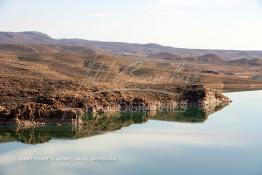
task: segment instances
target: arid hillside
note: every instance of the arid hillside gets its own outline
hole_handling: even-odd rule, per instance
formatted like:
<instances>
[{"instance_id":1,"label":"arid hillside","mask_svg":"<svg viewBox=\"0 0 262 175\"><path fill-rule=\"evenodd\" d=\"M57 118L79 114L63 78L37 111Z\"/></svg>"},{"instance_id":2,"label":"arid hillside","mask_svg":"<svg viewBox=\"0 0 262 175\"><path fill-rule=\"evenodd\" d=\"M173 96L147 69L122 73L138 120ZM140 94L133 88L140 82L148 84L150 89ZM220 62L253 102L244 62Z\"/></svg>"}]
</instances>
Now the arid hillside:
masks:
<instances>
[{"instance_id":1,"label":"arid hillside","mask_svg":"<svg viewBox=\"0 0 262 175\"><path fill-rule=\"evenodd\" d=\"M170 103L175 106L184 105L199 104L212 110L227 104L231 101L219 93L209 89L224 90L245 90L262 89L262 68L260 59L245 59L229 60L213 53L199 56L183 57L179 55L166 52L144 56L111 53L106 49L90 46L67 44L63 45L43 34L33 33L28 32L21 35L6 34L0 38L0 80L0 122L10 119L29 120L36 120L43 121L43 117L49 121L54 117L63 118L63 113L67 113L70 120L77 122L75 117L85 112L96 113L117 111L125 109L131 104L132 109L140 107L144 110L158 110L162 106ZM40 42L38 44L32 41Z\"/></svg>"},{"instance_id":2,"label":"arid hillside","mask_svg":"<svg viewBox=\"0 0 262 175\"><path fill-rule=\"evenodd\" d=\"M182 57L197 57L208 54L215 54L228 60L237 59L248 58L257 58L262 59L262 51L248 51L226 50L217 50L195 49L177 48L168 46L164 46L157 44L153 43L145 44L138 44L118 42L107 42L95 41L80 39L72 38L74 39L55 39L43 33L39 32L29 31L31 32L0 32L0 44L25 45L43 45L41 44L50 45L56 45L79 46L98 50L102 50L108 53L112 54L129 55L144 56L148 56L157 54L162 53L168 53Z\"/></svg>"}]
</instances>

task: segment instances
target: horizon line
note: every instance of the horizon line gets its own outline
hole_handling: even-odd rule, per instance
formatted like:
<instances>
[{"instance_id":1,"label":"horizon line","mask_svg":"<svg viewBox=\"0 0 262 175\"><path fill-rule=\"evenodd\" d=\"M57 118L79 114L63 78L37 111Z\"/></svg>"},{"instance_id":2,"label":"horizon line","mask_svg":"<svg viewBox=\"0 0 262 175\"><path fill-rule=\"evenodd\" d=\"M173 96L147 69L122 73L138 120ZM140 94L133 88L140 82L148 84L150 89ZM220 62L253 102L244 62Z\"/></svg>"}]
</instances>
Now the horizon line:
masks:
<instances>
[{"instance_id":1,"label":"horizon line","mask_svg":"<svg viewBox=\"0 0 262 175\"><path fill-rule=\"evenodd\" d=\"M95 40L92 39L92 40L85 38L70 37L70 38L65 37L59 38L54 37L51 35L47 33L42 32L34 30L30 30L26 31L0 31L0 33L25 33L29 32L36 33L40 33L46 35L52 39L59 40L82 40L98 42L105 43L120 43L125 44L142 45L148 45L153 44L151 45L156 45L164 47L169 47L177 49L194 50L201 50L218 51L232 51L255 52L262 52L262 48L261 50L243 49L223 49L219 48L213 49L215 48L210 49L202 48L194 48L180 47L168 45L163 44L155 42L148 42L144 43L134 42L123 41L119 41Z\"/></svg>"}]
</instances>

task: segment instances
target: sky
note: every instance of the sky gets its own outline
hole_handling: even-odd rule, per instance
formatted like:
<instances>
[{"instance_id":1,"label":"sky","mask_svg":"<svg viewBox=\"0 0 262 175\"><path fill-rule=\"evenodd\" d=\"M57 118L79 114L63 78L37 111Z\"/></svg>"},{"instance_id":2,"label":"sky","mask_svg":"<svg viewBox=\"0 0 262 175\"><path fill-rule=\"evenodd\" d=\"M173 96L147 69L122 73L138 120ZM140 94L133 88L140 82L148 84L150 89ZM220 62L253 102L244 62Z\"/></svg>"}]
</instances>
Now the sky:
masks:
<instances>
[{"instance_id":1,"label":"sky","mask_svg":"<svg viewBox=\"0 0 262 175\"><path fill-rule=\"evenodd\" d=\"M109 41L115 41L135 43L156 43L170 46L186 48L221 49L248 50L262 50L262 0L43 0L0 0L0 31L37 31L45 33L55 38L79 38L92 40Z\"/></svg>"}]
</instances>

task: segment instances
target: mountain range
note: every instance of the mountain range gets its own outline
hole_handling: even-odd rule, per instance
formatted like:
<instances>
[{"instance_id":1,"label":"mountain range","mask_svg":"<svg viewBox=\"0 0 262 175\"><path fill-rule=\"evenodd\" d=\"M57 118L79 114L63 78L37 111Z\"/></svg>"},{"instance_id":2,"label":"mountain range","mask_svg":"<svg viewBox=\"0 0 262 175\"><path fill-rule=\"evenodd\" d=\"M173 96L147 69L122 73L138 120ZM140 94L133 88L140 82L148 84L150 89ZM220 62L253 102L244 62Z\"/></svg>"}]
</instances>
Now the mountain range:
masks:
<instances>
[{"instance_id":1,"label":"mountain range","mask_svg":"<svg viewBox=\"0 0 262 175\"><path fill-rule=\"evenodd\" d=\"M56 52L66 50L78 50L82 52L87 52L89 53L93 51L119 55L129 55L147 57L157 57L165 55L169 55L167 58L169 59L170 55L176 58L203 57L203 59L207 59L205 57L210 56L218 58L222 58L227 60L244 59L262 59L262 51L251 51L229 50L218 50L196 49L189 49L166 46L161 45L153 43L145 44L138 44L119 42L109 42L95 41L80 39L55 39L51 37L46 34L39 32L31 31L26 32L0 32L0 50L6 50L10 49L12 50L24 51L41 52L41 49L48 49L51 51Z\"/></svg>"}]
</instances>

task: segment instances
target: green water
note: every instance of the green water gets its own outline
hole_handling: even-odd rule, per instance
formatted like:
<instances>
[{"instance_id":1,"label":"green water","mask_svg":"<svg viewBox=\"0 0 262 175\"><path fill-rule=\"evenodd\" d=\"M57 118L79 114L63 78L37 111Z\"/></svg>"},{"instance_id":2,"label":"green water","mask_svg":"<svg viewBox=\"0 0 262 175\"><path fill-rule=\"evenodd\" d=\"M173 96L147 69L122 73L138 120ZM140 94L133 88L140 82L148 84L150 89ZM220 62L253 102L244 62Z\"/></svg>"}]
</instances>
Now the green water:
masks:
<instances>
[{"instance_id":1,"label":"green water","mask_svg":"<svg viewBox=\"0 0 262 175\"><path fill-rule=\"evenodd\" d=\"M143 175L148 174L188 174L192 175L213 174L229 174L258 175L262 174L262 115L260 111L261 107L262 91L227 93L225 94L234 101L230 105L214 113L210 114L205 111L197 109L189 109L185 111L176 113L146 114L118 114L112 117L104 116L93 118L87 118L88 124L82 127L48 127L29 129L21 129L10 127L0 127L0 174L6 175L19 174L61 174L65 175L78 174L139 174Z\"/></svg>"}]
</instances>

